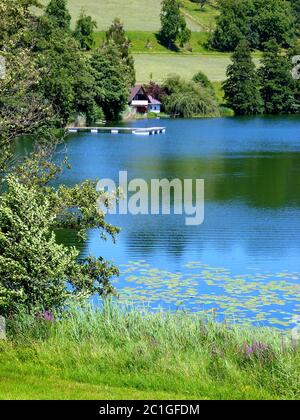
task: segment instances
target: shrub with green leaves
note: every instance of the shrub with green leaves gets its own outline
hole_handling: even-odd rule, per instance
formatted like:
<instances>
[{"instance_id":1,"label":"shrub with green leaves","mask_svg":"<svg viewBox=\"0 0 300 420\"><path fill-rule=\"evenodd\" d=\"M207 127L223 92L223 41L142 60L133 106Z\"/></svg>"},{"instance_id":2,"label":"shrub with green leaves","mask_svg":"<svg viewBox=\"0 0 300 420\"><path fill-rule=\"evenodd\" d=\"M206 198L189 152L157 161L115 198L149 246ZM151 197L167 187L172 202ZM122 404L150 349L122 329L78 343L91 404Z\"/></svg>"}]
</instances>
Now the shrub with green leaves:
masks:
<instances>
[{"instance_id":1,"label":"shrub with green leaves","mask_svg":"<svg viewBox=\"0 0 300 420\"><path fill-rule=\"evenodd\" d=\"M6 192L0 196L0 315L9 316L19 311L22 307L31 312L36 313L47 310L60 310L73 300L79 300L95 294L104 295L114 292L110 282L110 277L118 274L117 269L102 259L97 259L90 257L82 261L78 260L79 252L75 247L67 247L58 243L55 234L55 229L62 227L71 227L80 224L79 219L87 227L90 219L96 226L96 220L98 216L98 225L102 224L104 230L108 231L109 227L105 225L101 214L96 215L97 211L94 204L98 194L92 183L88 181L81 185L70 188L61 187L57 190L50 188L42 188L33 182L29 185L19 181L16 176L8 176L7 181L8 187Z\"/></svg>"},{"instance_id":2,"label":"shrub with green leaves","mask_svg":"<svg viewBox=\"0 0 300 420\"><path fill-rule=\"evenodd\" d=\"M192 80L196 83L200 85L201 87L209 89L213 92L214 92L214 88L212 83L209 79L203 72L199 71L194 76Z\"/></svg>"}]
</instances>

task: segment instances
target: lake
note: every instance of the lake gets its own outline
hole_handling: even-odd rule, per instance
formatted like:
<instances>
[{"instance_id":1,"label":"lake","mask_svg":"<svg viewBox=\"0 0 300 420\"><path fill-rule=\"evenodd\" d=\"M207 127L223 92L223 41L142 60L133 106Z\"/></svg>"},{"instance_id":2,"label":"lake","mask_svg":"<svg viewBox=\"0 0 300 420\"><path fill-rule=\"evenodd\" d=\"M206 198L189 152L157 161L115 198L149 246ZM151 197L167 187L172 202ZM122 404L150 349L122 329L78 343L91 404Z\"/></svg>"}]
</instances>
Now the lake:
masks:
<instances>
[{"instance_id":1,"label":"lake","mask_svg":"<svg viewBox=\"0 0 300 420\"><path fill-rule=\"evenodd\" d=\"M139 121L131 124L140 127L163 125L167 127L167 134L145 137L124 134L120 135L83 133L71 135L67 143L67 150L61 148L61 153L67 153L73 169L63 172L59 183L73 184L88 178L110 178L118 181L119 171L128 171L129 179L140 178L147 180L154 178L205 179L205 222L199 226L185 226L183 215L122 215L108 216L109 221L122 229L116 244L102 241L96 231L91 231L87 242L82 248L82 255L103 256L118 265L121 271L120 278L114 282L120 295L120 301L149 305L152 309L161 308L199 312L216 313L219 320L226 318L233 322L289 328L295 324L295 316L300 313L300 117L266 117L262 118L230 118L190 120ZM68 244L74 244L74 234L66 231L61 239Z\"/></svg>"}]
</instances>

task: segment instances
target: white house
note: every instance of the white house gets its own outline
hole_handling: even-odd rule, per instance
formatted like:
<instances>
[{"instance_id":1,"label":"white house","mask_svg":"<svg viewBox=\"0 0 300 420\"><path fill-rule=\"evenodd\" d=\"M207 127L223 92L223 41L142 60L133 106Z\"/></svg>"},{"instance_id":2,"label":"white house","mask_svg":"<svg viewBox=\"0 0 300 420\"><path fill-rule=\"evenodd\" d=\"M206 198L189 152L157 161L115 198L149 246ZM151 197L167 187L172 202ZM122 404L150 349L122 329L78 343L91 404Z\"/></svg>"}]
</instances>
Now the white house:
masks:
<instances>
[{"instance_id":1,"label":"white house","mask_svg":"<svg viewBox=\"0 0 300 420\"><path fill-rule=\"evenodd\" d=\"M157 114L161 112L161 102L154 98L150 95L148 95L149 100L148 111L149 112L157 113Z\"/></svg>"},{"instance_id":2,"label":"white house","mask_svg":"<svg viewBox=\"0 0 300 420\"><path fill-rule=\"evenodd\" d=\"M143 86L141 85L135 85L132 89L130 95L128 103L133 110L138 113L144 114L148 112L151 112L159 114L161 111L161 102L157 100L151 96L147 94Z\"/></svg>"}]
</instances>

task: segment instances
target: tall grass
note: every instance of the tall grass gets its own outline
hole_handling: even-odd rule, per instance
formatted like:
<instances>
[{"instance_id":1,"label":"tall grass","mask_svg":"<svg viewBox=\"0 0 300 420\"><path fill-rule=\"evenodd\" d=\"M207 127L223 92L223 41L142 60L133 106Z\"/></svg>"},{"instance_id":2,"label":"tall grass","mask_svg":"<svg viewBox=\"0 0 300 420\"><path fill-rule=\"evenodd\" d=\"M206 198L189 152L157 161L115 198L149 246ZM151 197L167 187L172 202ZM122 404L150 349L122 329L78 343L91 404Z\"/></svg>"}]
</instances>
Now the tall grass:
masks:
<instances>
[{"instance_id":1,"label":"tall grass","mask_svg":"<svg viewBox=\"0 0 300 420\"><path fill-rule=\"evenodd\" d=\"M153 313L106 303L102 309L88 308L70 311L54 322L48 322L32 317L24 315L9 324L9 343L0 344L0 375L7 375L11 367L20 378L28 375L48 378L54 376L61 380L91 384L130 388L150 393L156 391L171 393L185 398L234 399L298 399L300 395L300 352L276 331L265 329L229 326L183 313Z\"/></svg>"}]
</instances>

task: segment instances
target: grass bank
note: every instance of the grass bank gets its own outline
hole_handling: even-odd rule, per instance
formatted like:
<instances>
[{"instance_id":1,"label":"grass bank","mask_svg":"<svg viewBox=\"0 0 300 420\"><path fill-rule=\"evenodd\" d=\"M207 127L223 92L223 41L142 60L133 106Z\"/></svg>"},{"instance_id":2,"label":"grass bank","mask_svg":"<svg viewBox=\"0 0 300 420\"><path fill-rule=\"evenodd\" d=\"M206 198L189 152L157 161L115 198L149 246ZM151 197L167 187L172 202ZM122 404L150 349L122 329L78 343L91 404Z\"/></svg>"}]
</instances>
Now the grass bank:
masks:
<instances>
[{"instance_id":1,"label":"grass bank","mask_svg":"<svg viewBox=\"0 0 300 420\"><path fill-rule=\"evenodd\" d=\"M270 330L243 328L203 322L200 318L181 313L174 314L164 313L153 314L134 310L123 310L116 306L107 305L104 310L96 311L92 308L67 314L64 318L53 323L25 317L9 325L9 340L0 344L0 399L26 398L33 399L231 399L300 399L300 352L288 343L284 344L279 333Z\"/></svg>"}]
</instances>

